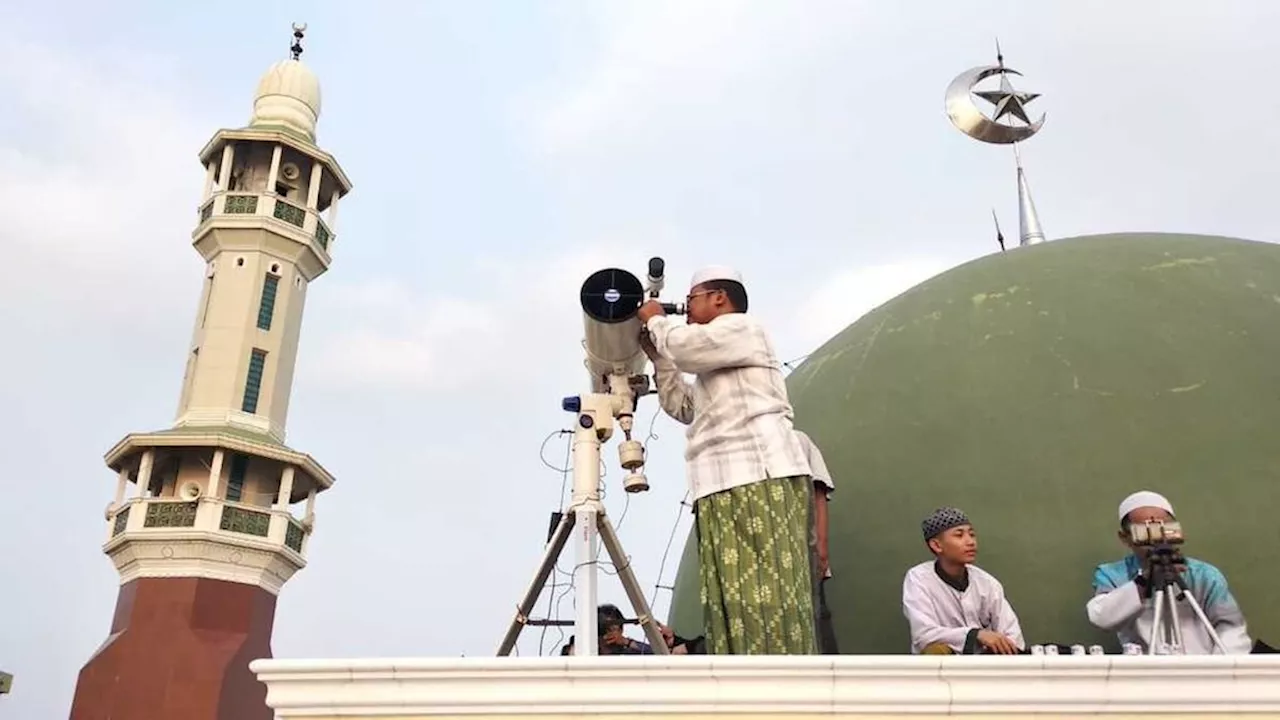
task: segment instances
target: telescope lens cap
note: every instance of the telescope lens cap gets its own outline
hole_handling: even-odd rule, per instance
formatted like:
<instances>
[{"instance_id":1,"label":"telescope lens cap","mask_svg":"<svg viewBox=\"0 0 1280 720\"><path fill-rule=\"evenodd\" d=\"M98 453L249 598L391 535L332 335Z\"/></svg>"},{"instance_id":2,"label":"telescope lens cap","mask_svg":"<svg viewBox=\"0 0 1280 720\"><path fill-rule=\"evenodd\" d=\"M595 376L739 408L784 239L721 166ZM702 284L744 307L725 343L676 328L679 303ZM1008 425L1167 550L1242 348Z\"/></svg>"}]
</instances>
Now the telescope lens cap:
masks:
<instances>
[{"instance_id":1,"label":"telescope lens cap","mask_svg":"<svg viewBox=\"0 0 1280 720\"><path fill-rule=\"evenodd\" d=\"M597 271L588 277L582 286L580 294L581 307L588 316L599 322L612 324L628 320L634 316L644 300L644 290L642 282L634 274L622 269L610 268Z\"/></svg>"}]
</instances>

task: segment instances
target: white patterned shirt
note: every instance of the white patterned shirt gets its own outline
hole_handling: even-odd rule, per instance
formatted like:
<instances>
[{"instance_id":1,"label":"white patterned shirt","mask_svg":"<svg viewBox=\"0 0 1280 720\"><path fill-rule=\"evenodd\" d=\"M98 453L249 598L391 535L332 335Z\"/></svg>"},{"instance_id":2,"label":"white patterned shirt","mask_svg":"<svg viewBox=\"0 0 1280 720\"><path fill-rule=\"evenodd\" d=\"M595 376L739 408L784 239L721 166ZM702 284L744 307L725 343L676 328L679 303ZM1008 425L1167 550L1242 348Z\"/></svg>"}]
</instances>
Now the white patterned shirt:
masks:
<instances>
[{"instance_id":1,"label":"white patterned shirt","mask_svg":"<svg viewBox=\"0 0 1280 720\"><path fill-rule=\"evenodd\" d=\"M793 413L778 359L768 335L758 321L745 313L727 313L705 324L678 324L662 314L649 319L647 326L660 357L654 363L657 389L661 406L672 418L688 426L685 457L690 491L694 502L708 495L772 478L809 475L810 469L803 446L793 429ZM692 385L684 380L681 372L696 375Z\"/></svg>"},{"instance_id":2,"label":"white patterned shirt","mask_svg":"<svg viewBox=\"0 0 1280 720\"><path fill-rule=\"evenodd\" d=\"M822 485L825 489L825 494L828 500L835 489L831 474L820 451L809 436L798 429L796 433L799 437L804 448L811 471L810 474L814 483Z\"/></svg>"},{"instance_id":3,"label":"white patterned shirt","mask_svg":"<svg viewBox=\"0 0 1280 720\"><path fill-rule=\"evenodd\" d=\"M811 469L811 476L815 485L823 485L825 498L829 501L835 488L830 471L821 452L813 441L804 431L797 430L796 434L800 439L805 450L807 459ZM829 578L833 576L829 565L825 571L824 578Z\"/></svg>"}]
</instances>

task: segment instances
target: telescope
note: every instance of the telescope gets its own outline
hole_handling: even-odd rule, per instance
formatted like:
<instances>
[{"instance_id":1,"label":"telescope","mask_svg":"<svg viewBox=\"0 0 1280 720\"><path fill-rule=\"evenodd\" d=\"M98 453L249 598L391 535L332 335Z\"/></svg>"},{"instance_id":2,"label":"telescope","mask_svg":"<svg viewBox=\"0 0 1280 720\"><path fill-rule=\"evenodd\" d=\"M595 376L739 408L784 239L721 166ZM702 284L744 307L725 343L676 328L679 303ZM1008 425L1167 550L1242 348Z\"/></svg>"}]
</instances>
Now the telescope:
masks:
<instances>
[{"instance_id":1,"label":"telescope","mask_svg":"<svg viewBox=\"0 0 1280 720\"><path fill-rule=\"evenodd\" d=\"M497 654L505 657L513 651L523 627L535 623L529 616L568 541L573 537L578 556L573 573L576 611L574 653L591 657L599 653L601 619L597 614L597 538L603 545L655 654L668 654L668 648L604 506L601 491L601 445L613 438L615 426L623 432L618 451L621 468L629 472L622 481L626 493L639 493L650 489L642 470L645 463L645 445L632 437L636 399L650 392L647 357L641 346L643 328L637 314L644 301L657 299L664 285L665 262L656 256L648 261L647 287L634 274L618 268L605 268L589 275L580 289L580 303L583 312L585 363L591 378L591 393L562 398L562 409L575 415L572 445L573 489L569 505L560 514L534 578L519 605ZM663 309L669 314L684 314L684 306L664 302Z\"/></svg>"},{"instance_id":2,"label":"telescope","mask_svg":"<svg viewBox=\"0 0 1280 720\"><path fill-rule=\"evenodd\" d=\"M643 328L637 316L640 307L647 299L656 299L664 287L665 261L658 256L648 261L647 286L635 275L623 269L607 268L592 273L584 282L580 291L580 302L584 315L584 336L585 362L591 378L593 393L610 393L609 378L620 376L638 381L642 376L646 392L649 384L645 372L647 359L639 343ZM684 315L684 304L662 303L665 314Z\"/></svg>"}]
</instances>

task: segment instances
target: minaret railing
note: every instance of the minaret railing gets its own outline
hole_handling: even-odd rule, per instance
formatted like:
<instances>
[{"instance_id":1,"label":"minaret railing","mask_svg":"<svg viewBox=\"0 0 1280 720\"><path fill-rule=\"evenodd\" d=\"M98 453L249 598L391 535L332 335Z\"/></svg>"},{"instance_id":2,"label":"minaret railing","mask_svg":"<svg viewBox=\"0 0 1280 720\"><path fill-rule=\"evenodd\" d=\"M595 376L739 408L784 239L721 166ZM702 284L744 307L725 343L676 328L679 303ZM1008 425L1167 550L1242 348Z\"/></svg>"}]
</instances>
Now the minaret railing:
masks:
<instances>
[{"instance_id":1,"label":"minaret railing","mask_svg":"<svg viewBox=\"0 0 1280 720\"><path fill-rule=\"evenodd\" d=\"M301 557L304 553L310 534L309 524L296 517L287 509L276 505L262 506L205 496L192 500L171 497L131 498L111 510L108 516L110 528L109 542L177 531L217 532L223 539L242 537L247 544L265 542L286 547Z\"/></svg>"},{"instance_id":2,"label":"minaret railing","mask_svg":"<svg viewBox=\"0 0 1280 720\"><path fill-rule=\"evenodd\" d=\"M235 191L216 191L199 209L199 224L203 225L218 216L246 216L266 217L298 229L311 238L318 248L327 253L336 238L335 233L319 212L293 202L274 193Z\"/></svg>"}]
</instances>

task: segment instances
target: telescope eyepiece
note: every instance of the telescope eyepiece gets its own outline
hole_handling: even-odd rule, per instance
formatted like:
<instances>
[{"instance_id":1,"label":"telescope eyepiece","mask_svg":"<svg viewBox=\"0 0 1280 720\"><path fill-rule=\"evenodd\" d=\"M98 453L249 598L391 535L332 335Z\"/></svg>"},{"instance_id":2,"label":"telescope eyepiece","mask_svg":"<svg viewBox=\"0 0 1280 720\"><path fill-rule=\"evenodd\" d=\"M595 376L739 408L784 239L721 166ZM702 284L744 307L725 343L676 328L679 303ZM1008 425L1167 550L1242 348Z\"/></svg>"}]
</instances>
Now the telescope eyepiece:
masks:
<instances>
[{"instance_id":1,"label":"telescope eyepiece","mask_svg":"<svg viewBox=\"0 0 1280 720\"><path fill-rule=\"evenodd\" d=\"M665 261L660 257L654 257L649 260L648 267L648 277L653 280L658 280L664 278L665 268Z\"/></svg>"}]
</instances>

